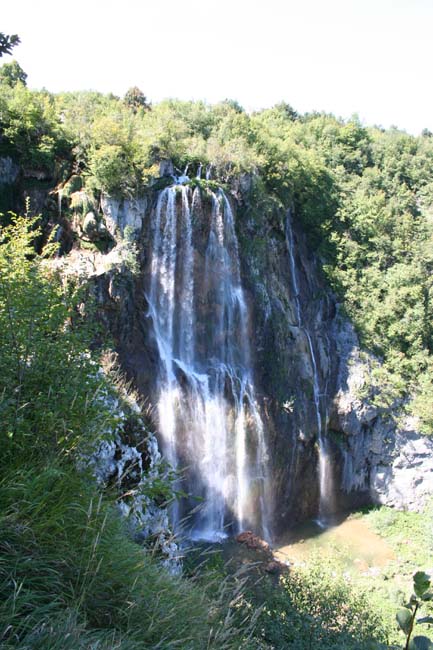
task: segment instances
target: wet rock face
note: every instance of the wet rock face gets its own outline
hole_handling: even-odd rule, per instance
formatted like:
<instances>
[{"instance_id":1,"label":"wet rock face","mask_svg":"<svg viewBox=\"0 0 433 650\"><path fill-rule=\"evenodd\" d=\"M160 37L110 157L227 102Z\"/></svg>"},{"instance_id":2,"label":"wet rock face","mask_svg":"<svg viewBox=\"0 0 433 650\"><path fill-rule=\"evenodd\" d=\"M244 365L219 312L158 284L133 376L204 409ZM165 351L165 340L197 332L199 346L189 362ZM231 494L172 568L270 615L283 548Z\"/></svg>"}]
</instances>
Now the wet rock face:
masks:
<instances>
[{"instance_id":1,"label":"wet rock face","mask_svg":"<svg viewBox=\"0 0 433 650\"><path fill-rule=\"evenodd\" d=\"M12 185L17 180L19 173L19 166L9 157L0 157L0 185Z\"/></svg>"},{"instance_id":2,"label":"wet rock face","mask_svg":"<svg viewBox=\"0 0 433 650\"><path fill-rule=\"evenodd\" d=\"M317 439L319 432L319 420L323 431L326 424L329 396L335 390L336 374L335 346L331 333L335 312L334 301L320 275L314 258L308 253L303 236L293 227L291 261L285 229L287 215L283 212L271 221L262 216L254 216L254 210L247 209L238 231L241 247L243 273L253 314L254 330L255 370L260 391L268 436L272 470L277 532L286 529L298 521L317 516L319 496ZM315 379L318 387L318 409L315 400Z\"/></svg>"},{"instance_id":3,"label":"wet rock face","mask_svg":"<svg viewBox=\"0 0 433 650\"><path fill-rule=\"evenodd\" d=\"M335 299L323 279L314 256L308 250L304 234L294 224L292 235L294 269L289 263L287 245L284 235L284 214L277 220L253 218L253 211L247 209L240 236L244 277L254 315L255 363L269 435L277 526L283 529L299 520L316 517L319 497L316 442L318 430L313 394L313 376L312 357L307 338L309 333L317 369L322 425L326 430L334 477L336 507L342 511L368 503L382 503L400 508L421 509L428 497L433 495L433 441L418 434L414 422L407 422L399 429L391 418L360 396L368 377L370 364L367 354L361 351L359 341L352 325L341 315ZM299 296L294 296L293 271L297 279ZM300 309L302 316L302 327L297 316Z\"/></svg>"}]
</instances>

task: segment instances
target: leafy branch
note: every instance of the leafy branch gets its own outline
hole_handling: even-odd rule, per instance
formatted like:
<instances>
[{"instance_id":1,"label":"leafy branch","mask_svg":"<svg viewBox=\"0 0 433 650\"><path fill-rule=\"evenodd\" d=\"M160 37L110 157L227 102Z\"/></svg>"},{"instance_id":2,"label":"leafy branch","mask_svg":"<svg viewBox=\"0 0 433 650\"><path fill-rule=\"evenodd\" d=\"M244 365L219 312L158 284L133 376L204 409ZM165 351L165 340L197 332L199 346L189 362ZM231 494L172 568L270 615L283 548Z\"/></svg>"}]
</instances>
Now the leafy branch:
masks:
<instances>
[{"instance_id":1,"label":"leafy branch","mask_svg":"<svg viewBox=\"0 0 433 650\"><path fill-rule=\"evenodd\" d=\"M418 636L412 637L415 624L428 624L433 623L433 617L427 616L420 618L416 618L418 612L423 603L429 601L433 600L433 593L430 589L431 585L431 577L423 571L419 571L414 574L413 579L414 594L411 597L409 603L398 611L396 615L397 623L406 636L406 642L403 650L433 650L433 643L427 636Z\"/></svg>"}]
</instances>

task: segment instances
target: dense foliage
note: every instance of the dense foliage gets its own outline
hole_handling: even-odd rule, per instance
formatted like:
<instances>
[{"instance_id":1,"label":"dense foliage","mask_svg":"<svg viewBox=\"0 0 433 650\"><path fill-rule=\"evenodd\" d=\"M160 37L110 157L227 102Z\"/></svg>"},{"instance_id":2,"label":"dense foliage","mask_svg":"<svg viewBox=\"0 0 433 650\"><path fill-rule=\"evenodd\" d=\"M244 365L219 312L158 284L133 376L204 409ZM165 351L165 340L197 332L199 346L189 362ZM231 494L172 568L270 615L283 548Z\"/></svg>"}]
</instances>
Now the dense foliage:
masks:
<instances>
[{"instance_id":1,"label":"dense foliage","mask_svg":"<svg viewBox=\"0 0 433 650\"><path fill-rule=\"evenodd\" d=\"M97 392L99 381L88 351L90 331L84 337L78 322L79 318L77 308L80 301L80 291L72 285L66 287L54 273L43 269L43 260L34 254L34 240L38 234L34 219L14 218L12 224L0 232L0 413L2 427L2 465L20 464L23 457L36 459L55 453L69 454L79 443L84 444L82 421L86 420L88 433L95 435L102 426L98 404L88 397Z\"/></svg>"},{"instance_id":2,"label":"dense foliage","mask_svg":"<svg viewBox=\"0 0 433 650\"><path fill-rule=\"evenodd\" d=\"M237 648L379 648L388 635L365 597L324 569L294 573L266 592L266 605L242 595L235 576L233 600L226 593L228 578L218 588L207 578L175 578L161 570L152 557L127 537L108 495L101 498L90 477L76 472L76 458L109 428L110 415L98 398L101 380L95 356L88 351L93 332L83 321L83 289L61 279L44 259L54 251L50 246L40 255L43 237L34 220L7 215L0 236L0 438L2 443L0 497L0 643L6 648L118 648L122 650L148 648ZM363 127L356 117L346 121L324 114L298 115L288 103L249 116L236 102L227 100L213 106L200 102L165 101L151 107L141 89L131 88L123 98L92 92L53 94L27 89L25 72L14 61L0 68L0 158L12 160L20 171L18 196L43 188L69 200L64 218L82 217L83 243L91 242L90 231L99 232L98 212L101 194L134 196L161 182L159 163L171 160L178 175L187 169L192 177L207 168L212 180L227 185L240 195L238 179L247 178L241 198L245 207L264 219L277 212L281 223L286 209L291 208L296 222L304 229L348 315L353 319L366 347L375 355L370 396L380 404L419 416L423 432L432 433L433 365L432 297L433 137L427 131L417 138L400 131ZM0 184L0 207L7 212L16 198ZM8 53L17 41L0 33L0 53ZM83 219L91 210L93 219L87 233Z\"/></svg>"},{"instance_id":3,"label":"dense foliage","mask_svg":"<svg viewBox=\"0 0 433 650\"><path fill-rule=\"evenodd\" d=\"M53 94L28 90L22 70L0 69L0 154L9 155L35 177L38 173L63 189L82 210L95 209L99 193L135 195L158 178L160 160L171 160L178 174L187 168L193 177L201 166L210 170L212 179L228 184L241 174L252 174L253 182L248 199L255 210L265 214L275 207L291 207L308 236L311 246L318 251L329 279L367 347L379 361L373 373L372 395L380 404L421 416L421 429L427 433L433 430L430 402L433 396L432 331L432 272L433 138L427 130L418 138L395 129L365 128L356 117L346 121L321 113L298 115L287 103L249 116L236 102L227 100L213 106L200 102L167 100L151 107L140 89L132 87L123 99L93 92ZM76 192L69 179L80 179L81 192Z\"/></svg>"},{"instance_id":4,"label":"dense foliage","mask_svg":"<svg viewBox=\"0 0 433 650\"><path fill-rule=\"evenodd\" d=\"M322 561L305 568L297 568L281 580L280 589L267 589L262 615L259 620L261 627L261 636L271 647L279 650L294 649L300 650L318 648L325 650L377 650L387 647L387 634L380 612L373 609L366 593L359 588L355 590L351 584L341 575L337 574Z\"/></svg>"}]
</instances>

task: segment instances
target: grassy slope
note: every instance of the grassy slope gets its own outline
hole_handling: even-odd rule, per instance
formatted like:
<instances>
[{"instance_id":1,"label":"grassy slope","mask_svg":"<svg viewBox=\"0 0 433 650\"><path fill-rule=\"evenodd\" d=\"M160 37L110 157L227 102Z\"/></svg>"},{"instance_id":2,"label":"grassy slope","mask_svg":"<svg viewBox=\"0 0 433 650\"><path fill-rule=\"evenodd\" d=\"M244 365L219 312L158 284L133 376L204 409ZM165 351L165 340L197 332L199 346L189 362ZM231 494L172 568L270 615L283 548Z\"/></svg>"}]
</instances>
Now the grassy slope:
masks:
<instances>
[{"instance_id":1,"label":"grassy slope","mask_svg":"<svg viewBox=\"0 0 433 650\"><path fill-rule=\"evenodd\" d=\"M196 585L194 579L173 576L161 567L151 553L128 539L120 519L109 504L99 497L92 482L82 477L70 466L23 468L4 478L0 486L0 634L2 648L22 650L80 648L118 648L122 650L149 648L167 649L242 648L242 632L231 625L223 626L223 617L230 616L226 584L219 587L209 581Z\"/></svg>"}]
</instances>

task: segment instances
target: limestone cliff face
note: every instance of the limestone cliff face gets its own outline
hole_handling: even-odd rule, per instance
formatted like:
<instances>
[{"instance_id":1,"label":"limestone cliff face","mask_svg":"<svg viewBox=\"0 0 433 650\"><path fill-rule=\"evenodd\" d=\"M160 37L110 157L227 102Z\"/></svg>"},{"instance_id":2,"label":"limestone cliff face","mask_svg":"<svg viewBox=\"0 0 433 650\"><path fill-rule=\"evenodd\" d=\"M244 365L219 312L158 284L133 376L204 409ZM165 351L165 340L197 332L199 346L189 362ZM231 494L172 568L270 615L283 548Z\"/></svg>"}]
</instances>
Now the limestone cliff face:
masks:
<instances>
[{"instance_id":1,"label":"limestone cliff face","mask_svg":"<svg viewBox=\"0 0 433 650\"><path fill-rule=\"evenodd\" d=\"M368 502L378 502L405 508L419 508L433 491L433 442L417 434L415 423L407 423L406 429L398 429L386 415L358 397L369 369L352 326L340 314L337 303L320 272L318 262L308 248L306 239L293 218L290 243L287 232L287 212L275 209L260 214L251 203L248 179L243 179L229 194L235 213L240 256L242 283L251 315L250 348L259 408L267 434L276 533L300 520L317 516L319 499L318 444L319 425L327 439L331 458L336 509L344 509ZM117 246L107 255L97 255L101 272L95 274L101 318L114 340L122 366L144 398L155 404L159 356L145 294L150 272L150 225L154 219L158 194L155 189L138 201L117 201L107 198L102 199L102 220ZM203 234L211 218L209 207L204 200L199 223L194 224L197 234L194 256L203 256ZM127 269L134 245L137 250L138 273L132 275ZM204 320L214 318L203 306L201 316ZM116 273L111 273L108 255L118 267ZM125 264L125 273L118 272Z\"/></svg>"},{"instance_id":2,"label":"limestone cliff face","mask_svg":"<svg viewBox=\"0 0 433 650\"><path fill-rule=\"evenodd\" d=\"M0 212L6 212L10 211L20 214L26 213L35 215L51 213L56 211L56 201L52 193L55 183L54 179L41 170L20 167L10 156L0 156Z\"/></svg>"},{"instance_id":3,"label":"limestone cliff face","mask_svg":"<svg viewBox=\"0 0 433 650\"><path fill-rule=\"evenodd\" d=\"M9 157L0 157L0 185L3 186L13 185L16 181L19 174L19 166Z\"/></svg>"},{"instance_id":4,"label":"limestone cliff face","mask_svg":"<svg viewBox=\"0 0 433 650\"><path fill-rule=\"evenodd\" d=\"M369 367L368 358L361 353L357 337L351 325L346 322L335 331L339 363L337 381L337 391L333 399L331 426L342 433L342 470L341 487L346 494L365 491L373 502L405 509L420 510L433 494L433 440L417 432L417 419L408 417L398 424L394 421L391 413L385 412L366 403L358 396L368 378Z\"/></svg>"},{"instance_id":5,"label":"limestone cliff face","mask_svg":"<svg viewBox=\"0 0 433 650\"><path fill-rule=\"evenodd\" d=\"M333 475L336 507L342 510L366 503L379 503L406 509L420 509L433 493L433 440L417 433L414 419L396 425L391 414L374 407L359 396L367 382L370 364L366 353L361 351L359 341L353 327L340 313L339 306L323 279L317 261L308 249L305 234L293 226L294 259L299 287L299 301L303 319L303 327L297 327L296 306L284 228L286 215L282 214L272 220L250 217L247 208L245 223L239 225L244 246L243 266L254 315L256 350L256 365L268 426L272 434L272 457L280 523L283 527L298 519L318 515L317 424L313 394L314 375L307 333L311 338L317 367L320 392L320 409L332 453Z\"/></svg>"}]
</instances>

